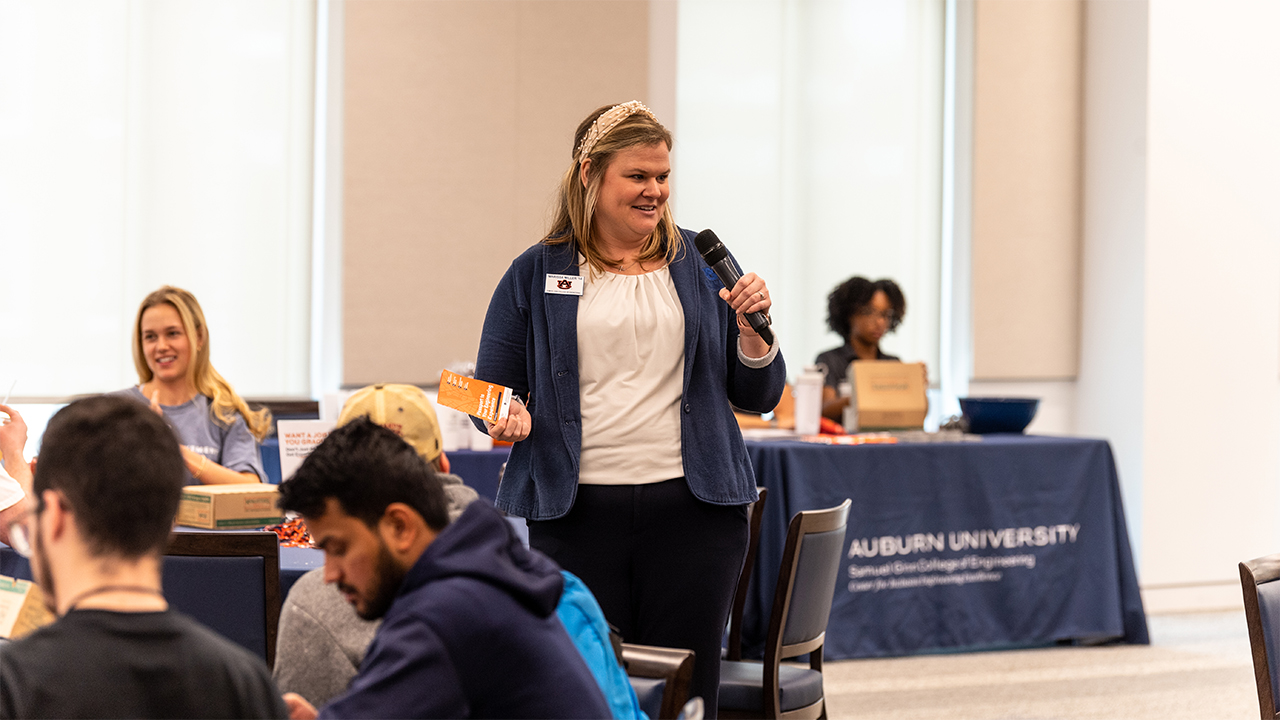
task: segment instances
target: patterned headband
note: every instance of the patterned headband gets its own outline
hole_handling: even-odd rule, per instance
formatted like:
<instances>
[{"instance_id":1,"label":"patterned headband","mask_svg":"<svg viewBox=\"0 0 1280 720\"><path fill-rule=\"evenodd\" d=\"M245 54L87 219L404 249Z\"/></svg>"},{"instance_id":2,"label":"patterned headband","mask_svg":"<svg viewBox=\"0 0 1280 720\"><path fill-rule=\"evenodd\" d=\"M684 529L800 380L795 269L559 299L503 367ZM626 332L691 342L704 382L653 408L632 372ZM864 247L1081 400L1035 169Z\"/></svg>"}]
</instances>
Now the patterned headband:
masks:
<instances>
[{"instance_id":1,"label":"patterned headband","mask_svg":"<svg viewBox=\"0 0 1280 720\"><path fill-rule=\"evenodd\" d=\"M629 116L636 114L646 115L657 124L658 120L652 111L639 101L633 100L613 107L600 115L592 124L579 147L577 155L579 162L587 158L589 154L599 140Z\"/></svg>"}]
</instances>

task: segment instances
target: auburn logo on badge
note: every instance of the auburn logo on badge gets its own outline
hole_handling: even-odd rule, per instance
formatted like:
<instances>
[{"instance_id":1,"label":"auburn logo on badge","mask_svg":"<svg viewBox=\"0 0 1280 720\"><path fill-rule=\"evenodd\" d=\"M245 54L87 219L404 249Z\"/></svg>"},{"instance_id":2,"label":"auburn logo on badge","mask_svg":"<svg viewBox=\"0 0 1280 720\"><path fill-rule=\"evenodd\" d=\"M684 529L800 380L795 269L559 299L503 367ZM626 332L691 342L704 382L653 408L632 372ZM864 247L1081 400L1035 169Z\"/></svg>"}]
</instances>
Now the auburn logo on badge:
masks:
<instances>
[{"instance_id":1,"label":"auburn logo on badge","mask_svg":"<svg viewBox=\"0 0 1280 720\"><path fill-rule=\"evenodd\" d=\"M583 277L576 275L547 274L545 281L545 285L544 292L549 294L570 295L582 296L583 292Z\"/></svg>"}]
</instances>

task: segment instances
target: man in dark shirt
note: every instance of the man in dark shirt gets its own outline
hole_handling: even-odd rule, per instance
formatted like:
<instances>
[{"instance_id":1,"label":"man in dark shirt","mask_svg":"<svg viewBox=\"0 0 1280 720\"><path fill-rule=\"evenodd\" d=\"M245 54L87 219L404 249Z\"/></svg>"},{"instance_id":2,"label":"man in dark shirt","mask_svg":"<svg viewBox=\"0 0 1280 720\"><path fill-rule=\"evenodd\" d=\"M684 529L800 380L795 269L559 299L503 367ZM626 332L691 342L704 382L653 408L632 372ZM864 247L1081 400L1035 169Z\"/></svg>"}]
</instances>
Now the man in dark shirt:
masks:
<instances>
[{"instance_id":1,"label":"man in dark shirt","mask_svg":"<svg viewBox=\"0 0 1280 720\"><path fill-rule=\"evenodd\" d=\"M441 482L424 459L392 431L362 417L330 433L281 488L281 508L302 514L315 543L326 552L324 580L336 584L362 619L384 618L349 689L320 710L321 717L566 718L606 718L612 715L598 685L555 612L565 581L553 561L523 546L506 520L488 502L475 501L451 523ZM298 694L285 695L294 720L316 717L316 709Z\"/></svg>"},{"instance_id":2,"label":"man in dark shirt","mask_svg":"<svg viewBox=\"0 0 1280 720\"><path fill-rule=\"evenodd\" d=\"M33 575L59 620L0 650L0 718L55 718L283 718L288 712L262 660L169 608L161 590L161 561L182 491L184 462L175 436L160 417L128 398L101 396L78 401L58 412L48 425L33 483L32 512L9 531L15 549L31 557Z\"/></svg>"}]
</instances>

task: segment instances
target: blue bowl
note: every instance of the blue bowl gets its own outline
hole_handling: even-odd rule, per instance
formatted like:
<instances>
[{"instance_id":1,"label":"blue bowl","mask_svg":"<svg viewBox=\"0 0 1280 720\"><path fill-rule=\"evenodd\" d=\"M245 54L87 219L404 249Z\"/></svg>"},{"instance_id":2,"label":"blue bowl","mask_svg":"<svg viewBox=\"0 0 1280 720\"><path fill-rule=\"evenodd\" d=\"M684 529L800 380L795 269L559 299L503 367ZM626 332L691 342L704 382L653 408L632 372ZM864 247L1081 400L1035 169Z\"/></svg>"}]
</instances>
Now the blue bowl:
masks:
<instances>
[{"instance_id":1,"label":"blue bowl","mask_svg":"<svg viewBox=\"0 0 1280 720\"><path fill-rule=\"evenodd\" d=\"M977 434L1002 433L1022 433L1035 416L1039 402L1039 398L960 398L960 403L964 417L968 424L968 431Z\"/></svg>"}]
</instances>

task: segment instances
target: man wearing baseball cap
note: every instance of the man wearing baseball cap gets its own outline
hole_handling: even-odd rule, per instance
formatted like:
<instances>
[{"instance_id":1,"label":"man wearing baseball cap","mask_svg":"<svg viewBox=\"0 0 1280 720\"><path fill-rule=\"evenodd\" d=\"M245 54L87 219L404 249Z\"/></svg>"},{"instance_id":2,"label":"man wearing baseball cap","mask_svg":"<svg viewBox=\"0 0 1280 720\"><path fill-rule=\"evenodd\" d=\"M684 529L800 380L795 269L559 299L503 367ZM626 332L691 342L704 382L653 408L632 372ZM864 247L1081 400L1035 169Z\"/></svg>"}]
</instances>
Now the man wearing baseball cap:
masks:
<instances>
[{"instance_id":1,"label":"man wearing baseball cap","mask_svg":"<svg viewBox=\"0 0 1280 720\"><path fill-rule=\"evenodd\" d=\"M361 619L335 586L324 583L322 568L303 574L292 588L282 608L278 629L277 652L273 673L281 692L296 692L318 707L344 692L357 671L381 621ZM347 399L336 425L342 427L362 416L395 432L432 466L444 488L450 521L455 520L478 495L457 476L449 473L449 461L442 449L441 432L433 404L421 389L412 385L378 384L362 388Z\"/></svg>"}]
</instances>

